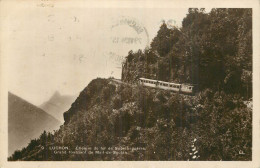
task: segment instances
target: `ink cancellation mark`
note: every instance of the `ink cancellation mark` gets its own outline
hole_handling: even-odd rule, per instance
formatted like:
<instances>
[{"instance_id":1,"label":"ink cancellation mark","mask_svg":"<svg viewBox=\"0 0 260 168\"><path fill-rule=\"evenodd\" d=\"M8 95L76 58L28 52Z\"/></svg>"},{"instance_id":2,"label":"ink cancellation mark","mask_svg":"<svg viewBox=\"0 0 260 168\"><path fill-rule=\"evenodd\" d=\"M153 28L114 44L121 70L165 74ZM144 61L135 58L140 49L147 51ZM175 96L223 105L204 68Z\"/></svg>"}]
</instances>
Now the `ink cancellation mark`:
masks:
<instances>
[{"instance_id":1,"label":"ink cancellation mark","mask_svg":"<svg viewBox=\"0 0 260 168\"><path fill-rule=\"evenodd\" d=\"M143 23L138 22L137 19L129 17L123 16L121 16L111 27L111 31L112 31L116 28L123 26L127 26L128 27L136 32L136 36L115 36L111 37L112 42L115 43L133 44L141 44L146 43L146 46L149 46L149 35L147 29L141 24Z\"/></svg>"},{"instance_id":2,"label":"ink cancellation mark","mask_svg":"<svg viewBox=\"0 0 260 168\"><path fill-rule=\"evenodd\" d=\"M149 36L148 32L144 25L136 19L131 17L123 16L122 16L112 21L112 26L110 27L110 31L111 35L109 41L110 39L110 43L116 48L111 48L111 50L104 54L106 55L108 60L114 64L115 64L116 68L120 68L121 70L121 65L123 61L127 54L127 52L135 48L136 49L143 49L144 47L148 47L150 43Z\"/></svg>"}]
</instances>

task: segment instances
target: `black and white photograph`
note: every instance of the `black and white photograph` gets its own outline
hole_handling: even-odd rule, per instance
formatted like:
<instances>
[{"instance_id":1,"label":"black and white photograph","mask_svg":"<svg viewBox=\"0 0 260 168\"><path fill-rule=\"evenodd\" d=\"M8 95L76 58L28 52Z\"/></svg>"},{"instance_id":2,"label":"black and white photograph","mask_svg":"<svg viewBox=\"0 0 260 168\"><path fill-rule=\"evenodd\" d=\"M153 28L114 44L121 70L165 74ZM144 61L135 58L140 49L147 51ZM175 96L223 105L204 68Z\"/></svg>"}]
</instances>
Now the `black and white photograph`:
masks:
<instances>
[{"instance_id":1,"label":"black and white photograph","mask_svg":"<svg viewBox=\"0 0 260 168\"><path fill-rule=\"evenodd\" d=\"M259 127L254 128L253 119L255 100L254 95L258 86L253 83L253 55L254 51L253 40L255 35L253 17L254 11L253 7L212 7L196 6L180 7L170 6L162 8L128 7L89 7L77 5L64 7L61 2L50 0L26 1L16 2L17 7L6 9L0 0L1 11L1 70L5 76L2 81L6 85L1 101L6 103L6 125L1 131L2 136L6 131L6 154L4 159L8 164L30 161L191 161L223 161L253 161L253 154L259 147L253 147L253 139L259 136ZM258 132L254 137L253 132Z\"/></svg>"}]
</instances>

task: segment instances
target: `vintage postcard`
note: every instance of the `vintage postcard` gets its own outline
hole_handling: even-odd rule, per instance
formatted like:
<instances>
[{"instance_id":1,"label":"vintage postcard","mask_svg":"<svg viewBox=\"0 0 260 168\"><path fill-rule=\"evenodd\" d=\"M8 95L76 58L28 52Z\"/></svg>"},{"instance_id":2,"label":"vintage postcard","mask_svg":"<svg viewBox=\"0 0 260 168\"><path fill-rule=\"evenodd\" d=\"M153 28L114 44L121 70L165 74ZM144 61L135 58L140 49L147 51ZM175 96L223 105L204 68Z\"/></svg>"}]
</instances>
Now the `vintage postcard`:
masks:
<instances>
[{"instance_id":1,"label":"vintage postcard","mask_svg":"<svg viewBox=\"0 0 260 168\"><path fill-rule=\"evenodd\" d=\"M1 0L0 5L0 71L1 83L0 146L1 168L18 167L95 167L103 166L116 167L248 167L260 168L259 142L260 138L259 121L259 76L259 1L220 1L216 2L198 1L138 1L28 0Z\"/></svg>"}]
</instances>

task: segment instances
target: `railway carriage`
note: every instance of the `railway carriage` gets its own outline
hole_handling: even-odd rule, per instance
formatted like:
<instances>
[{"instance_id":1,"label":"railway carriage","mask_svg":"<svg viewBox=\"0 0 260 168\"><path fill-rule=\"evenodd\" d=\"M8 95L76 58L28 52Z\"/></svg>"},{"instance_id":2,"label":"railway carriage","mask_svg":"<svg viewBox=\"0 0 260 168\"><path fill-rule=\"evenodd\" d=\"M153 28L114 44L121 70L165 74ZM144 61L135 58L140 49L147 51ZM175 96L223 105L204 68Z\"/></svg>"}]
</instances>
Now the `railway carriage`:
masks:
<instances>
[{"instance_id":1,"label":"railway carriage","mask_svg":"<svg viewBox=\"0 0 260 168\"><path fill-rule=\"evenodd\" d=\"M140 78L139 81L140 84L147 86L153 87L157 87L158 83L158 81L157 80L153 80L144 78Z\"/></svg>"},{"instance_id":2,"label":"railway carriage","mask_svg":"<svg viewBox=\"0 0 260 168\"><path fill-rule=\"evenodd\" d=\"M150 87L159 88L161 89L174 91L178 92L187 93L189 94L194 92L194 86L189 84L179 84L168 82L163 81L155 80L144 78L140 78L139 80L139 84Z\"/></svg>"}]
</instances>

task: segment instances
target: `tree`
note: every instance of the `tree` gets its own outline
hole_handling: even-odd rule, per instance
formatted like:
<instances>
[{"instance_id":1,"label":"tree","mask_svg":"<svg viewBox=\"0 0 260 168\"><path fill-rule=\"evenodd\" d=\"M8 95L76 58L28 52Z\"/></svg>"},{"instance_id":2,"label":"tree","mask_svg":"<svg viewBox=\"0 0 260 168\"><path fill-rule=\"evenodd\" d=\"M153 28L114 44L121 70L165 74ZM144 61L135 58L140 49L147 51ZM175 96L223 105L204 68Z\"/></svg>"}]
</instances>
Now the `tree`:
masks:
<instances>
[{"instance_id":1,"label":"tree","mask_svg":"<svg viewBox=\"0 0 260 168\"><path fill-rule=\"evenodd\" d=\"M151 47L153 51L157 51L159 54L159 55L163 57L164 56L169 52L172 47L173 43L173 39L171 38L172 32L172 30L167 28L167 26L165 22L164 21L160 28L157 34L157 35L153 40L151 44Z\"/></svg>"}]
</instances>

